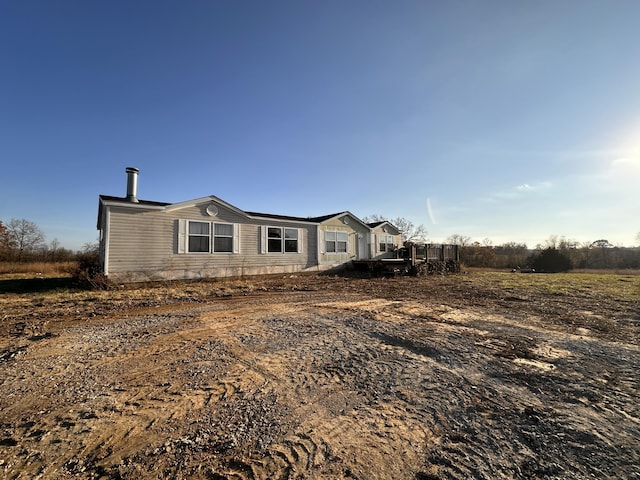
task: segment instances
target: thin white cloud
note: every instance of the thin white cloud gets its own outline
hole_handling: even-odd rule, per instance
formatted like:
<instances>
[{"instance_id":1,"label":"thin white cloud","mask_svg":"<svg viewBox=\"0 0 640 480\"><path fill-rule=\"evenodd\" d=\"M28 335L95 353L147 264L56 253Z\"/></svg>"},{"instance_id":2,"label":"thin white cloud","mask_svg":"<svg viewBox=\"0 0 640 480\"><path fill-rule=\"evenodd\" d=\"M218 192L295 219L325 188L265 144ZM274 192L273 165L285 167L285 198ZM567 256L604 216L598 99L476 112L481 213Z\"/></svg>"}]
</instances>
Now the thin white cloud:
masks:
<instances>
[{"instance_id":1,"label":"thin white cloud","mask_svg":"<svg viewBox=\"0 0 640 480\"><path fill-rule=\"evenodd\" d=\"M612 161L611 165L613 169L619 170L640 172L640 158L625 157L621 157L616 159Z\"/></svg>"},{"instance_id":2,"label":"thin white cloud","mask_svg":"<svg viewBox=\"0 0 640 480\"><path fill-rule=\"evenodd\" d=\"M590 192L594 193L606 194L615 197L624 197L637 190L637 186L640 179L640 155L636 156L621 156L613 159L609 159L600 167L589 172L580 177L582 184L588 188Z\"/></svg>"},{"instance_id":3,"label":"thin white cloud","mask_svg":"<svg viewBox=\"0 0 640 480\"><path fill-rule=\"evenodd\" d=\"M433 225L437 224L436 217L435 219L434 211L432 207L430 198L427 198L426 202L427 210L428 215L430 220Z\"/></svg>"},{"instance_id":4,"label":"thin white cloud","mask_svg":"<svg viewBox=\"0 0 640 480\"><path fill-rule=\"evenodd\" d=\"M552 183L548 181L535 183L532 184L528 183L524 183L508 189L491 193L489 197L489 201L505 200L521 198L529 195L541 193L547 191L553 187Z\"/></svg>"},{"instance_id":5,"label":"thin white cloud","mask_svg":"<svg viewBox=\"0 0 640 480\"><path fill-rule=\"evenodd\" d=\"M544 158L548 158L556 160L564 158L569 159L580 159L596 157L604 158L619 157L626 157L636 155L638 150L626 149L594 149L572 150L568 149L564 150L548 150L496 148L481 148L481 153L485 154L515 156L534 156Z\"/></svg>"}]
</instances>

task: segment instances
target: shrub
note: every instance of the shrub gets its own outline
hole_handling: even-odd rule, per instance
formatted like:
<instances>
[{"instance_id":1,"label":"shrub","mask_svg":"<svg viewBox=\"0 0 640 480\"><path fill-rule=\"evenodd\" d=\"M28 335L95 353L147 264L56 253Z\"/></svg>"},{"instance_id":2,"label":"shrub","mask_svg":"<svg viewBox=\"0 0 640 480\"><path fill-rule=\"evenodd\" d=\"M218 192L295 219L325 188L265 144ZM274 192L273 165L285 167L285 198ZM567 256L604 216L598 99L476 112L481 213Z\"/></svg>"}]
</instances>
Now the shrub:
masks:
<instances>
[{"instance_id":1,"label":"shrub","mask_svg":"<svg viewBox=\"0 0 640 480\"><path fill-rule=\"evenodd\" d=\"M550 272L554 273L559 272L565 272L572 269L572 262L568 255L554 248L550 247L535 254L529 258L529 265L537 272Z\"/></svg>"},{"instance_id":2,"label":"shrub","mask_svg":"<svg viewBox=\"0 0 640 480\"><path fill-rule=\"evenodd\" d=\"M85 244L82 250L77 255L78 267L74 275L80 286L98 289L105 289L107 286L106 278L102 272L100 267L99 248L99 244Z\"/></svg>"}]
</instances>

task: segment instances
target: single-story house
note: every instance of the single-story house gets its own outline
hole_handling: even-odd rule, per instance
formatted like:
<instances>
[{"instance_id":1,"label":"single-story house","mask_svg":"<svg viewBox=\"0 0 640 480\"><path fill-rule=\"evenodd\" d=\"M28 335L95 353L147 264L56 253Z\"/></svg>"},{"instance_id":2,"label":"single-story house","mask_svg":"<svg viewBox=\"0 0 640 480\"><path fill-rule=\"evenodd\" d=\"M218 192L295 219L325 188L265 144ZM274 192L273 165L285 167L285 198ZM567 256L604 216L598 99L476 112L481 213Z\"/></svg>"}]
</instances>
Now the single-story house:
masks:
<instances>
[{"instance_id":1,"label":"single-story house","mask_svg":"<svg viewBox=\"0 0 640 480\"><path fill-rule=\"evenodd\" d=\"M168 203L137 199L138 169L127 168L127 197L100 195L97 227L99 231L100 263L102 273L111 281L122 282L207 278L294 272L317 271L343 266L354 260L385 258L395 255L394 250L401 246L401 233L387 221L369 225L348 211L317 217L296 217L244 211L213 195L177 203Z\"/></svg>"}]
</instances>

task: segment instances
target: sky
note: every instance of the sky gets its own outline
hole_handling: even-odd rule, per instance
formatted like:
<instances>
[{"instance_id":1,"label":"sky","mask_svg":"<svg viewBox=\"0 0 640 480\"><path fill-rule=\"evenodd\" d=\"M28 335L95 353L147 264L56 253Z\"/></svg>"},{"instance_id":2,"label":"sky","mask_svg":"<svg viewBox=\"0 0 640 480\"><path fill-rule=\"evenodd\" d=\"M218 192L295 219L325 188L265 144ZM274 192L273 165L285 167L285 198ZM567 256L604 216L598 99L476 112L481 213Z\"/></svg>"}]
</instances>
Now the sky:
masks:
<instances>
[{"instance_id":1,"label":"sky","mask_svg":"<svg viewBox=\"0 0 640 480\"><path fill-rule=\"evenodd\" d=\"M360 217L376 214L424 225L432 242L443 242L453 233L492 243L525 242L531 249L555 234L583 243L605 238L615 245L636 246L640 225L640 5L637 0L538 0L359 1L102 0L0 1L0 220L26 219L38 224L48 239L74 251L97 239L98 195L126 196L126 166L139 168L138 198L173 203L215 195L243 210L306 217L349 211Z\"/></svg>"}]
</instances>

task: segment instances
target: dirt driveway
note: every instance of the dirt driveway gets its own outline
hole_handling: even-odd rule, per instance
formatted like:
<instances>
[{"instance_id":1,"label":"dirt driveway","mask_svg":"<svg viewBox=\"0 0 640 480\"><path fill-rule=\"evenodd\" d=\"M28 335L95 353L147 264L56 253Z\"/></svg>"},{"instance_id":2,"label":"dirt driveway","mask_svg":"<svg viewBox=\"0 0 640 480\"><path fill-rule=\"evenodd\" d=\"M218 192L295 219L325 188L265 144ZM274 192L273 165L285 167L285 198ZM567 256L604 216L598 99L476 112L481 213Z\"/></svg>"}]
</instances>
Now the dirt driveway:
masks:
<instances>
[{"instance_id":1,"label":"dirt driveway","mask_svg":"<svg viewBox=\"0 0 640 480\"><path fill-rule=\"evenodd\" d=\"M48 478L357 479L640 478L640 350L638 343L640 308L635 296L613 296L585 279L578 291L551 293L545 276L533 276L512 285L510 275L489 277L479 275L385 279L359 279L311 275L82 294L7 294L1 306L0 383L0 477L9 479ZM640 292L640 276L610 276L612 281Z\"/></svg>"}]
</instances>

